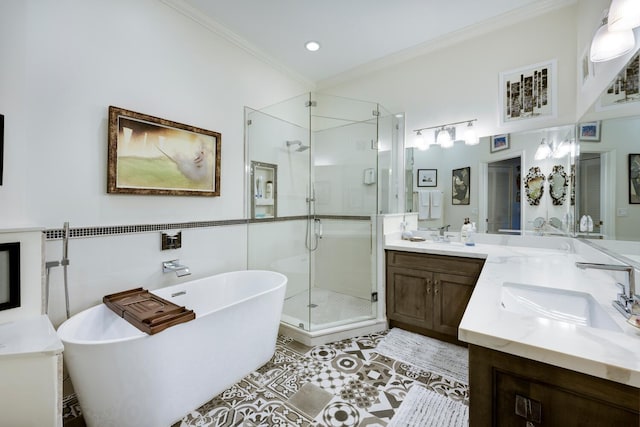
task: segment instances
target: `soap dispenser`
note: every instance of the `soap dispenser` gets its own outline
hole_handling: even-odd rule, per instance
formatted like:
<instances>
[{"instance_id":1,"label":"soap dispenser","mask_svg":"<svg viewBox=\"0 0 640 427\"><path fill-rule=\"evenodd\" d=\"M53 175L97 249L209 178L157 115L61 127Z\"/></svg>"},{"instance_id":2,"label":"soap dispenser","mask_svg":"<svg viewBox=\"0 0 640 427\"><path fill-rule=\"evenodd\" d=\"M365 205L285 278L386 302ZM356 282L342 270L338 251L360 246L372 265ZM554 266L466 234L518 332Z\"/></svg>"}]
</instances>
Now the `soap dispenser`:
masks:
<instances>
[{"instance_id":1,"label":"soap dispenser","mask_svg":"<svg viewBox=\"0 0 640 427\"><path fill-rule=\"evenodd\" d=\"M464 221L463 226L462 226L460 234L460 238L462 243L466 243L468 239L470 230L471 230L471 223L468 217L464 219Z\"/></svg>"}]
</instances>

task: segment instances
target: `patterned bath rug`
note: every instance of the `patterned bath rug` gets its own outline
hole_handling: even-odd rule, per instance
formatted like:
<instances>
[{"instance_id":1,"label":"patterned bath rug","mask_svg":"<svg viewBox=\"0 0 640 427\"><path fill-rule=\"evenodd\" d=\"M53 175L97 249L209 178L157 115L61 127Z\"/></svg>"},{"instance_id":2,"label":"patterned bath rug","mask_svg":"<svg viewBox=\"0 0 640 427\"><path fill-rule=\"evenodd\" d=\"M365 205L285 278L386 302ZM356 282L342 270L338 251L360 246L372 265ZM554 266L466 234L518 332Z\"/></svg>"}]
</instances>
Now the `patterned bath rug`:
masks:
<instances>
[{"instance_id":1,"label":"patterned bath rug","mask_svg":"<svg viewBox=\"0 0 640 427\"><path fill-rule=\"evenodd\" d=\"M468 407L462 403L448 398L418 385L413 385L402 403L388 425L388 427L466 427L469 425L468 420Z\"/></svg>"},{"instance_id":2,"label":"patterned bath rug","mask_svg":"<svg viewBox=\"0 0 640 427\"><path fill-rule=\"evenodd\" d=\"M463 347L413 333L397 328L392 328L376 347L376 352L402 362L406 362L425 370L468 384L468 350Z\"/></svg>"}]
</instances>

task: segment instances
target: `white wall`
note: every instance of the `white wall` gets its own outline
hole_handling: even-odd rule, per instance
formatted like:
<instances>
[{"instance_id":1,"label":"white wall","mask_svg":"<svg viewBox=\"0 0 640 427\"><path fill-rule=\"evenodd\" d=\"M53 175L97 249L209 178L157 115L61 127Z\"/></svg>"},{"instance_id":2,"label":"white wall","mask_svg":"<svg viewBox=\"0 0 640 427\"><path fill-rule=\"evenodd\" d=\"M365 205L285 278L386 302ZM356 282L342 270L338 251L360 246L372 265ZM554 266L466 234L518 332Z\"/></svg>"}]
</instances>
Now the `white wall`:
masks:
<instances>
[{"instance_id":1,"label":"white wall","mask_svg":"<svg viewBox=\"0 0 640 427\"><path fill-rule=\"evenodd\" d=\"M406 112L407 143L415 136L410 130L436 125L475 118L479 136L513 132L575 122L576 16L576 4L479 35L456 44L447 45L441 49L333 86L321 87L323 91L361 99L374 99L393 112ZM558 118L549 120L512 122L498 129L498 94L499 73L552 59L558 59Z\"/></svg>"},{"instance_id":2,"label":"white wall","mask_svg":"<svg viewBox=\"0 0 640 427\"><path fill-rule=\"evenodd\" d=\"M66 220L74 227L233 219L244 218L244 105L259 108L310 90L307 84L278 71L158 0L93 0L80 2L69 0L11 0L0 3L0 108L5 117L5 164L4 185L0 187L0 223L4 227L30 225L59 229ZM119 195L106 194L107 158L107 106L116 106L222 133L221 196L216 198ZM69 267L72 313L98 302L105 293L140 285L153 288L178 279L160 273L160 261L180 257L196 276L246 267L246 226L225 227L183 231L183 250L163 252L159 250L160 233L71 240L69 247L71 263ZM54 270L51 282L54 324L63 313L60 294L62 272ZM45 259L60 259L60 241L46 242Z\"/></svg>"},{"instance_id":3,"label":"white wall","mask_svg":"<svg viewBox=\"0 0 640 427\"><path fill-rule=\"evenodd\" d=\"M5 185L0 188L3 204L0 219L4 224L34 223L49 227L60 226L65 219L75 226L85 225L229 218L242 217L243 105L262 106L305 90L303 85L274 70L196 23L157 1L94 1L85 2L63 1L8 1L1 4L3 64L0 109L6 116ZM106 194L106 159L107 109L109 104L221 132L222 136L222 197L216 198L118 196Z\"/></svg>"}]
</instances>

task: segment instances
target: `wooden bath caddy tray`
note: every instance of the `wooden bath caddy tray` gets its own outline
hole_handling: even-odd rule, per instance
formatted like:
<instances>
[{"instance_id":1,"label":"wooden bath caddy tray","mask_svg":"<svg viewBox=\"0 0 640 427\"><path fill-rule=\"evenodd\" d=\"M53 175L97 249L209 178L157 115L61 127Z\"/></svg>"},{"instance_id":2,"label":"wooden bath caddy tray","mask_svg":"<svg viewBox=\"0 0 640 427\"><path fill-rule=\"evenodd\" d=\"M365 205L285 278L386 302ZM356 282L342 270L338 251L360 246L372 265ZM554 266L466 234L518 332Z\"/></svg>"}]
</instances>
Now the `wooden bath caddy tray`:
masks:
<instances>
[{"instance_id":1,"label":"wooden bath caddy tray","mask_svg":"<svg viewBox=\"0 0 640 427\"><path fill-rule=\"evenodd\" d=\"M191 310L186 309L184 306L179 306L153 294L142 288L138 288L104 296L103 303L118 315L126 320L140 330L151 335L160 332L169 327L195 319L195 313Z\"/></svg>"}]
</instances>

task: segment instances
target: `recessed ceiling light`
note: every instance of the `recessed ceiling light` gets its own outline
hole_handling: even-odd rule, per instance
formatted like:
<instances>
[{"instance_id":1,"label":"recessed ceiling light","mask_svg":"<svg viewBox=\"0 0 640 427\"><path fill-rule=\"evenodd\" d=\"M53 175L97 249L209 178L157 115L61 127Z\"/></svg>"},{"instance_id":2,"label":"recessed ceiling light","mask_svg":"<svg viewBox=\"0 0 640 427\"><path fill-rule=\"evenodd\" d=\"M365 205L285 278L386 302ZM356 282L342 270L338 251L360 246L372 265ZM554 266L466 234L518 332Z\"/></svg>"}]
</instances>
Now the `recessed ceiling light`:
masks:
<instances>
[{"instance_id":1,"label":"recessed ceiling light","mask_svg":"<svg viewBox=\"0 0 640 427\"><path fill-rule=\"evenodd\" d=\"M314 41L308 41L305 45L306 49L310 51L314 52L320 49L320 45L318 42Z\"/></svg>"}]
</instances>

